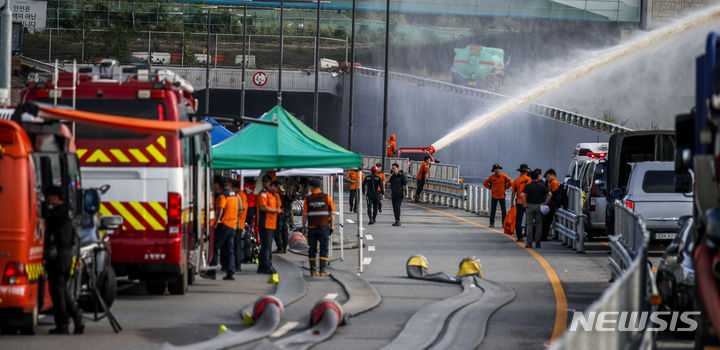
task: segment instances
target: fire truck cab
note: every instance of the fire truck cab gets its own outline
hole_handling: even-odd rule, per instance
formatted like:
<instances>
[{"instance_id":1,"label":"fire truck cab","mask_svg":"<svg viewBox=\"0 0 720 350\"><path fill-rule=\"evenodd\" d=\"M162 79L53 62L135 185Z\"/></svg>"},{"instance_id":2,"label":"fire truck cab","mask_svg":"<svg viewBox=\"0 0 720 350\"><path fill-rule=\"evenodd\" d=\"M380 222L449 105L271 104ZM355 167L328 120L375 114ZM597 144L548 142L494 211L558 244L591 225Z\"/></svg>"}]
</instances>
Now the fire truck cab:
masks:
<instances>
[{"instance_id":1,"label":"fire truck cab","mask_svg":"<svg viewBox=\"0 0 720 350\"><path fill-rule=\"evenodd\" d=\"M74 145L69 128L58 122L50 123L23 123L0 119L0 196L0 202L5 204L0 212L0 298L0 330L4 333L36 334L39 313L52 307L43 261L44 257L46 230L43 214L45 206L45 190L50 186L59 186L63 189L71 217L76 223L77 242L79 251L80 218L83 210L81 179L78 160L74 152ZM79 271L75 270L71 282L71 293L77 297L79 290Z\"/></svg>"},{"instance_id":2,"label":"fire truck cab","mask_svg":"<svg viewBox=\"0 0 720 350\"><path fill-rule=\"evenodd\" d=\"M177 136L158 134L143 135L124 130L76 124L77 152L85 185L95 187L111 186L101 199L100 215L121 215L125 223L110 235L112 250L112 264L118 276L126 276L146 282L146 289L151 294L163 294L167 288L171 294L184 294L206 259L207 252L203 253L202 240L208 237L211 201L210 174L210 137L205 133L183 138ZM121 67L113 60L103 60L99 65L81 68L75 82L71 73L60 73L57 78L39 75L32 76L23 95L23 102L33 101L48 102L75 106L77 110L158 121L190 121L198 103L192 96L193 88L187 81L168 70L153 71L140 67Z\"/></svg>"}]
</instances>

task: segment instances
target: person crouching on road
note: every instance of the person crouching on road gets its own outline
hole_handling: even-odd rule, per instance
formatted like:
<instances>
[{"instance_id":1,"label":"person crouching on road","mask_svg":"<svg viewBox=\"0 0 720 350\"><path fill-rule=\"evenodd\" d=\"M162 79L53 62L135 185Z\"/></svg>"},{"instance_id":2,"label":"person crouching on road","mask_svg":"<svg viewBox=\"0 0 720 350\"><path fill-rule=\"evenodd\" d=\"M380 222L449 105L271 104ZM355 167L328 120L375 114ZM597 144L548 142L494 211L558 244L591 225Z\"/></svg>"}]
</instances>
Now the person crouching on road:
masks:
<instances>
[{"instance_id":1,"label":"person crouching on road","mask_svg":"<svg viewBox=\"0 0 720 350\"><path fill-rule=\"evenodd\" d=\"M404 174L399 170L399 166L397 163L393 163L391 170L391 175L389 180L391 192L391 197L393 209L395 220L394 226L400 226L401 206L403 199L407 195L408 191L407 181Z\"/></svg>"},{"instance_id":2,"label":"person crouching on road","mask_svg":"<svg viewBox=\"0 0 720 350\"><path fill-rule=\"evenodd\" d=\"M326 270L328 263L330 236L334 231L334 226L335 220L334 215L335 207L331 197L321 191L319 180L310 180L310 184L311 195L305 198L303 209L302 224L302 233L307 234L309 247L308 255L310 264L311 276L318 276L316 263L317 259L317 245L320 244L320 265L319 276L328 276L329 274Z\"/></svg>"},{"instance_id":3,"label":"person crouching on road","mask_svg":"<svg viewBox=\"0 0 720 350\"><path fill-rule=\"evenodd\" d=\"M420 167L416 178L417 182L416 183L417 185L415 197L415 202L420 202L421 197L420 197L425 185L426 180L430 170L430 156L425 155L423 162Z\"/></svg>"},{"instance_id":4,"label":"person crouching on road","mask_svg":"<svg viewBox=\"0 0 720 350\"><path fill-rule=\"evenodd\" d=\"M536 168L531 174L532 182L525 186L521 195L521 199L525 207L526 212L527 234L527 239L526 248L533 248L533 240L536 244L535 248L541 248L542 225L543 221L540 205L546 205L552 196L546 185L541 182L542 171Z\"/></svg>"},{"instance_id":5,"label":"person crouching on road","mask_svg":"<svg viewBox=\"0 0 720 350\"><path fill-rule=\"evenodd\" d=\"M232 184L233 190L238 197L238 215L237 226L234 239L235 271L241 271L241 265L244 259L244 233L247 214L249 210L247 196L244 190L240 188L239 181L233 179Z\"/></svg>"},{"instance_id":6,"label":"person crouching on road","mask_svg":"<svg viewBox=\"0 0 720 350\"><path fill-rule=\"evenodd\" d=\"M382 214L382 204L384 197L384 191L386 184L386 177L383 171L381 163L376 163L378 170L377 176L382 179L382 184L383 194L382 194L378 203L378 212Z\"/></svg>"},{"instance_id":7,"label":"person crouching on road","mask_svg":"<svg viewBox=\"0 0 720 350\"><path fill-rule=\"evenodd\" d=\"M517 170L521 175L516 178L513 182L512 187L511 203L515 204L516 212L515 231L518 243L523 240L522 223L523 217L525 213L525 208L522 203L520 195L522 194L524 187L532 181L530 177L527 175L530 169L527 164L521 164Z\"/></svg>"},{"instance_id":8,"label":"person crouching on road","mask_svg":"<svg viewBox=\"0 0 720 350\"><path fill-rule=\"evenodd\" d=\"M491 199L490 218L489 227L494 227L497 205L499 202L502 215L502 219L501 223L505 221L506 214L505 191L512 187L512 180L505 174L500 171L503 168L497 163L493 165L492 170L493 174L486 179L483 183L485 187L491 190Z\"/></svg>"},{"instance_id":9,"label":"person crouching on road","mask_svg":"<svg viewBox=\"0 0 720 350\"><path fill-rule=\"evenodd\" d=\"M277 272L272 265L272 244L275 232L277 228L278 215L283 213L281 200L278 193L281 182L277 180L270 182L269 187L265 187L258 197L258 205L260 212L259 218L260 236L261 242L259 264L257 273L266 274L273 274Z\"/></svg>"},{"instance_id":10,"label":"person crouching on road","mask_svg":"<svg viewBox=\"0 0 720 350\"><path fill-rule=\"evenodd\" d=\"M70 279L73 261L73 246L77 243L72 221L68 215L69 211L64 201L64 194L62 188L56 186L48 187L46 194L48 206L45 218L47 233L45 240L46 267L47 271L56 327L50 330L49 334L69 334L68 319L72 317L75 327L74 334L83 334L85 326L82 321L82 316L75 302L68 289L68 280Z\"/></svg>"},{"instance_id":11,"label":"person crouching on road","mask_svg":"<svg viewBox=\"0 0 720 350\"><path fill-rule=\"evenodd\" d=\"M216 213L215 215L216 219L214 227L214 253L210 265L213 266L217 265L218 259L218 252L220 252L220 261L222 268L227 274L222 280L233 280L235 260L234 251L234 238L236 233L239 210L239 198L236 193L232 191L231 180L223 177L215 184L217 193L215 203ZM214 279L215 277L214 271L207 276Z\"/></svg>"}]
</instances>

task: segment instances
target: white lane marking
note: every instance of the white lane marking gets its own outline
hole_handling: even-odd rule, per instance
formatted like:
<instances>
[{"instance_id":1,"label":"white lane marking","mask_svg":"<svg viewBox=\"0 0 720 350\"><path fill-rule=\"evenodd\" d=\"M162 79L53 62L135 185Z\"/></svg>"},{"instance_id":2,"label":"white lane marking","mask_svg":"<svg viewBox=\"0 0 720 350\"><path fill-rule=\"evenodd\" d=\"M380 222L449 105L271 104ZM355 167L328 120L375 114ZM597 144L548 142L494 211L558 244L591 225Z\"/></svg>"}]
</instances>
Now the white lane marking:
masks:
<instances>
[{"instance_id":1,"label":"white lane marking","mask_svg":"<svg viewBox=\"0 0 720 350\"><path fill-rule=\"evenodd\" d=\"M365 257L363 261L363 265L369 265L372 261L372 257Z\"/></svg>"},{"instance_id":2,"label":"white lane marking","mask_svg":"<svg viewBox=\"0 0 720 350\"><path fill-rule=\"evenodd\" d=\"M324 299L329 300L333 300L337 298L338 297L338 293L328 293L325 297Z\"/></svg>"},{"instance_id":3,"label":"white lane marking","mask_svg":"<svg viewBox=\"0 0 720 350\"><path fill-rule=\"evenodd\" d=\"M368 251L370 252L374 252L376 249L376 247L374 246L368 246Z\"/></svg>"},{"instance_id":4,"label":"white lane marking","mask_svg":"<svg viewBox=\"0 0 720 350\"><path fill-rule=\"evenodd\" d=\"M365 239L368 240L373 240L373 236L369 234L367 235L365 235Z\"/></svg>"},{"instance_id":5,"label":"white lane marking","mask_svg":"<svg viewBox=\"0 0 720 350\"><path fill-rule=\"evenodd\" d=\"M293 321L286 323L270 335L270 337L280 337L299 325L299 322Z\"/></svg>"},{"instance_id":6,"label":"white lane marking","mask_svg":"<svg viewBox=\"0 0 720 350\"><path fill-rule=\"evenodd\" d=\"M356 222L352 221L354 220L346 219L347 222L351 224L354 224Z\"/></svg>"}]
</instances>

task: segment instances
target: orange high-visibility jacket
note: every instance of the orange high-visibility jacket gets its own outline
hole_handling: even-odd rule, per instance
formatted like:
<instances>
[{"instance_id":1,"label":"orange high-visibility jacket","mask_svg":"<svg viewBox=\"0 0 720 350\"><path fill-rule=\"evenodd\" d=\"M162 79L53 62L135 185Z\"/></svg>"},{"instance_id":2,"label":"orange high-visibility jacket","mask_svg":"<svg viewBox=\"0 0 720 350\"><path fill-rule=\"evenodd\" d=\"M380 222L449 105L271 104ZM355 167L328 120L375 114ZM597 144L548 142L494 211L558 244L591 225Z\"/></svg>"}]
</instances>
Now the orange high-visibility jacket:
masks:
<instances>
[{"instance_id":1,"label":"orange high-visibility jacket","mask_svg":"<svg viewBox=\"0 0 720 350\"><path fill-rule=\"evenodd\" d=\"M484 181L483 184L486 188L490 189L492 193L492 198L498 199L505 198L505 190L510 188L512 186L512 182L506 174L500 173L500 175L493 174Z\"/></svg>"}]
</instances>

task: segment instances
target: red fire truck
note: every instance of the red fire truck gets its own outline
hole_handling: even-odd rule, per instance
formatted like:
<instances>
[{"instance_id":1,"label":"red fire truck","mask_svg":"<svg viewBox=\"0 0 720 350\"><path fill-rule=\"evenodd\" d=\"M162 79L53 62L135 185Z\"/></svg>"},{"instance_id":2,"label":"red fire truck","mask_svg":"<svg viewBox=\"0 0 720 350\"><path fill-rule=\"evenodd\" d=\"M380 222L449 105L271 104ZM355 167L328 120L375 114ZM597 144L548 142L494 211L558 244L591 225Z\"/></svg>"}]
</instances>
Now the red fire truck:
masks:
<instances>
[{"instance_id":1,"label":"red fire truck","mask_svg":"<svg viewBox=\"0 0 720 350\"><path fill-rule=\"evenodd\" d=\"M202 247L209 230L211 198L210 175L210 141L206 133L184 138L159 134L142 135L118 129L98 127L86 124L76 124L77 153L86 187L99 187L110 183L110 190L102 196L100 215L121 215L125 221L122 227L111 235L113 266L119 276L126 275L146 282L146 289L151 294L163 294L167 288L171 294L184 294L208 256ZM104 60L96 66L81 68L74 85L71 73L60 73L56 79L39 75L32 77L23 95L23 102L36 101L76 106L76 110L162 121L190 121L191 115L197 109L197 100L191 96L193 89L189 83L171 71L121 67L113 60Z\"/></svg>"}]
</instances>

